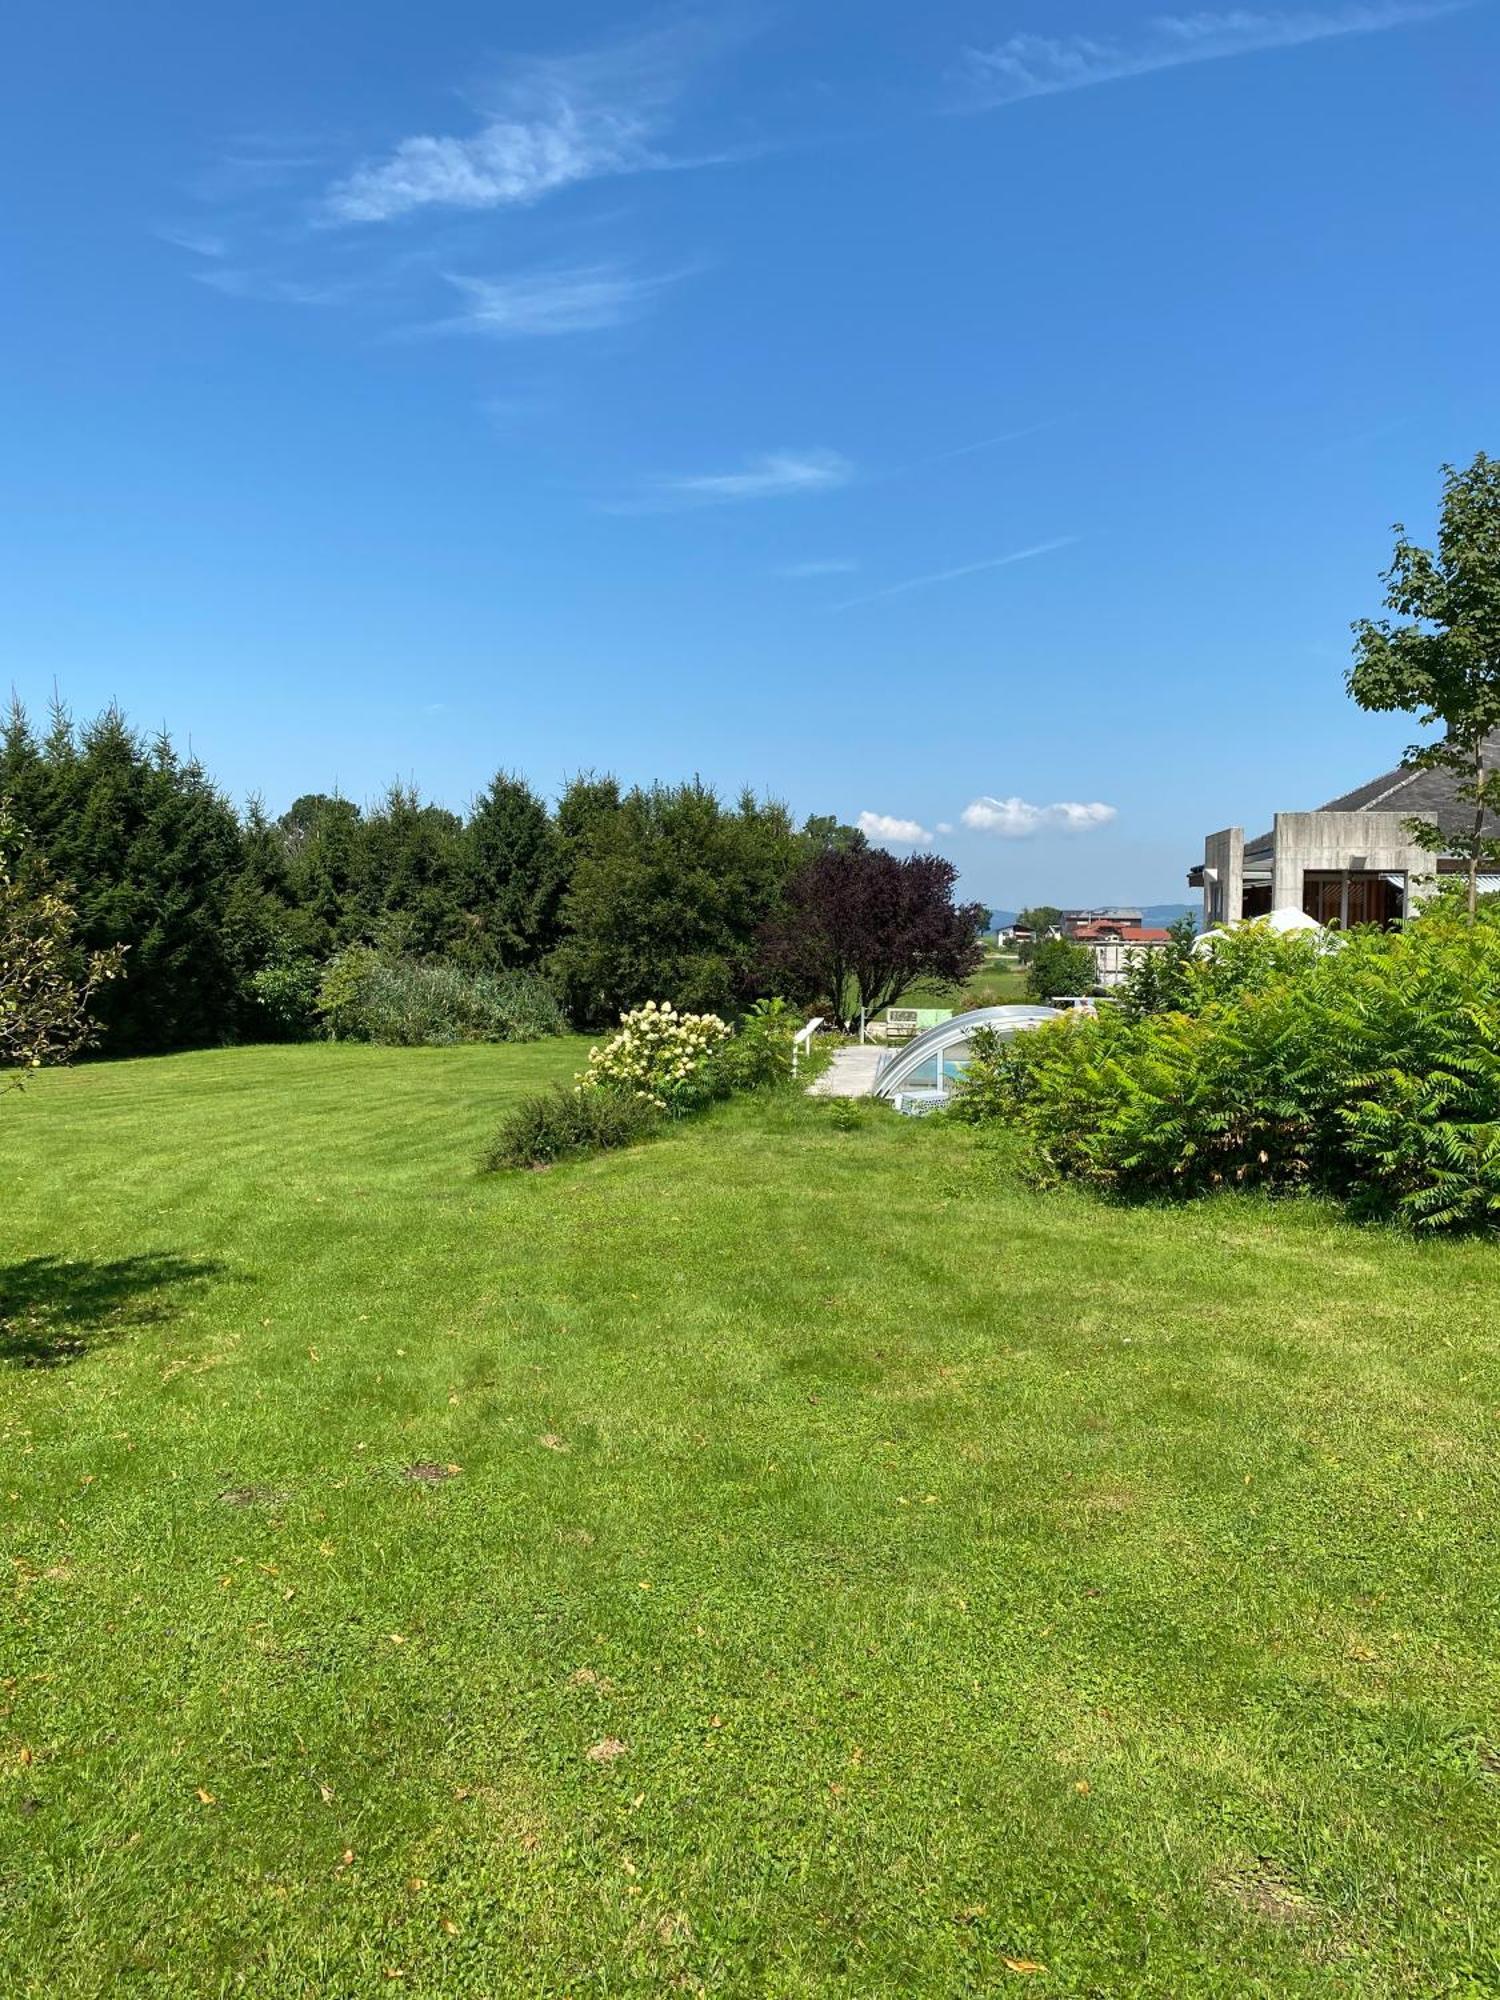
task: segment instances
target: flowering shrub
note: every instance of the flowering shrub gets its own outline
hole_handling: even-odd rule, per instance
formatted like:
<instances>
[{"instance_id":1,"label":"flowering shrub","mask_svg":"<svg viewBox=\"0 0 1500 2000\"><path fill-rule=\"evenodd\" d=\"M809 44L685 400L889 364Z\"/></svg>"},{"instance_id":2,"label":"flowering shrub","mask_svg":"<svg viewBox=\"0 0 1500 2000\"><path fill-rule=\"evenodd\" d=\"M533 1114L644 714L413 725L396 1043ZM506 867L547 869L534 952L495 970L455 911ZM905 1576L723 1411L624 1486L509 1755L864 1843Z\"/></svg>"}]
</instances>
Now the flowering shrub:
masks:
<instances>
[{"instance_id":1,"label":"flowering shrub","mask_svg":"<svg viewBox=\"0 0 1500 2000\"><path fill-rule=\"evenodd\" d=\"M706 1086L705 1071L732 1036L732 1029L716 1014L679 1013L670 1003L650 1002L622 1016L619 1029L608 1041L591 1049L588 1068L578 1077L579 1088L615 1088L646 1100L663 1110L680 1111L714 1092Z\"/></svg>"}]
</instances>

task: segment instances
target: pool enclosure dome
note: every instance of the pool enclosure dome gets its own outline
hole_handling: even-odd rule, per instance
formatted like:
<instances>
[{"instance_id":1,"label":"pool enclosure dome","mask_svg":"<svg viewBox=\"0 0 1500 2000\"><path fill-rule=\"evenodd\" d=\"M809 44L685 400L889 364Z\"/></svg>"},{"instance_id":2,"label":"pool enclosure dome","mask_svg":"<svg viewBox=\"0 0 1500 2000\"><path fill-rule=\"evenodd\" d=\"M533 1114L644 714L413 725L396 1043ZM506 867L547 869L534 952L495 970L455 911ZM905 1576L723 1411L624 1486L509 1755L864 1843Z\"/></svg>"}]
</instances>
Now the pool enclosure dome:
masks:
<instances>
[{"instance_id":1,"label":"pool enclosure dome","mask_svg":"<svg viewBox=\"0 0 1500 2000\"><path fill-rule=\"evenodd\" d=\"M1013 1004L986 1007L959 1014L923 1032L885 1057L877 1074L873 1095L905 1109L907 1099L913 1108L931 1108L947 1098L954 1080L969 1059L971 1035L979 1028L987 1028L1004 1037L1064 1016L1061 1010L1041 1005Z\"/></svg>"}]
</instances>

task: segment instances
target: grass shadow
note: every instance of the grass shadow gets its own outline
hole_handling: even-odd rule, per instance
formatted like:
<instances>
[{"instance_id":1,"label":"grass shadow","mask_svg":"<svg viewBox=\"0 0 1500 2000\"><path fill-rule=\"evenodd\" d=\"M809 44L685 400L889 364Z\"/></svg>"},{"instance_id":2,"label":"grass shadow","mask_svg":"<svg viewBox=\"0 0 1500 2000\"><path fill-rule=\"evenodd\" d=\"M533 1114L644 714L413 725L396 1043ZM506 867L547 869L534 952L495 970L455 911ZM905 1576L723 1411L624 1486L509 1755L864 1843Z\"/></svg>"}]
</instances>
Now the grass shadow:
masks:
<instances>
[{"instance_id":1,"label":"grass shadow","mask_svg":"<svg viewBox=\"0 0 1500 2000\"><path fill-rule=\"evenodd\" d=\"M167 1319L180 1307L174 1293L223 1272L223 1264L164 1253L150 1253L112 1260L77 1260L45 1255L0 1267L0 1362L22 1368L49 1368L70 1364L133 1328Z\"/></svg>"}]
</instances>

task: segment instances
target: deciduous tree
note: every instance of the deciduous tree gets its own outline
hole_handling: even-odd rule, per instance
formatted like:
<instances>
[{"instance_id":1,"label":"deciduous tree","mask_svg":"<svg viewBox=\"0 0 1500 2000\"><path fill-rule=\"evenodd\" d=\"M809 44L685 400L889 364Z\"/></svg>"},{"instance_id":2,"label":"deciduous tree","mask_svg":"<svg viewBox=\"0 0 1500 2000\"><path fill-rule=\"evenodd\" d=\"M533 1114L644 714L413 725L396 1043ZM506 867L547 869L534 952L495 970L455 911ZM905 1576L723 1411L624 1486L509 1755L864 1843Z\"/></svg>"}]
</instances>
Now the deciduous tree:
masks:
<instances>
[{"instance_id":1,"label":"deciduous tree","mask_svg":"<svg viewBox=\"0 0 1500 2000\"><path fill-rule=\"evenodd\" d=\"M1407 822L1414 841L1429 851L1461 858L1466 869L1468 917L1475 916L1481 864L1500 860L1500 842L1490 829L1500 817L1500 775L1492 736L1500 727L1500 461L1480 453L1467 468L1445 467L1437 550L1413 544L1398 523L1392 564L1384 574L1387 607L1399 621L1361 619L1355 623L1355 658L1347 679L1350 692L1362 709L1411 713L1422 726L1442 726L1442 739L1411 747L1405 760L1413 767L1444 770L1456 776L1458 796L1468 809L1468 823L1457 835L1432 820L1416 819Z\"/></svg>"},{"instance_id":2,"label":"deciduous tree","mask_svg":"<svg viewBox=\"0 0 1500 2000\"><path fill-rule=\"evenodd\" d=\"M763 928L758 970L762 986L802 1001L825 1000L845 1026L892 1003L914 981L925 977L958 983L975 971L984 958L979 938L988 920L988 909L977 903L954 905L955 866L938 855L914 855L901 860L880 848L829 847L807 859L788 881L783 907Z\"/></svg>"}]
</instances>

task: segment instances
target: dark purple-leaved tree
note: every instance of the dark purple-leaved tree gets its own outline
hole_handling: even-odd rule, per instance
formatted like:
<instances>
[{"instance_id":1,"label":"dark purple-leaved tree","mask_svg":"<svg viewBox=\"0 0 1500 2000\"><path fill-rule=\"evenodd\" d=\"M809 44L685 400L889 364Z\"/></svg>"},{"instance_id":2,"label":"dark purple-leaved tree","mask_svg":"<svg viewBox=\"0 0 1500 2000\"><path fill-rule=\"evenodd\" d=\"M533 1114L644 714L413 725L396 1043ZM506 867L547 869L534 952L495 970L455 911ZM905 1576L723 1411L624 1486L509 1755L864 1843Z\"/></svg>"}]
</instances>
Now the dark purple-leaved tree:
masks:
<instances>
[{"instance_id":1,"label":"dark purple-leaved tree","mask_svg":"<svg viewBox=\"0 0 1500 2000\"><path fill-rule=\"evenodd\" d=\"M953 903L956 868L941 856L919 855L901 860L879 848L827 850L811 856L788 879L781 909L760 931L759 973L761 986L800 1001L827 1001L843 1026L890 1004L913 982L924 977L958 983L983 961L979 938L989 919L986 905Z\"/></svg>"}]
</instances>

